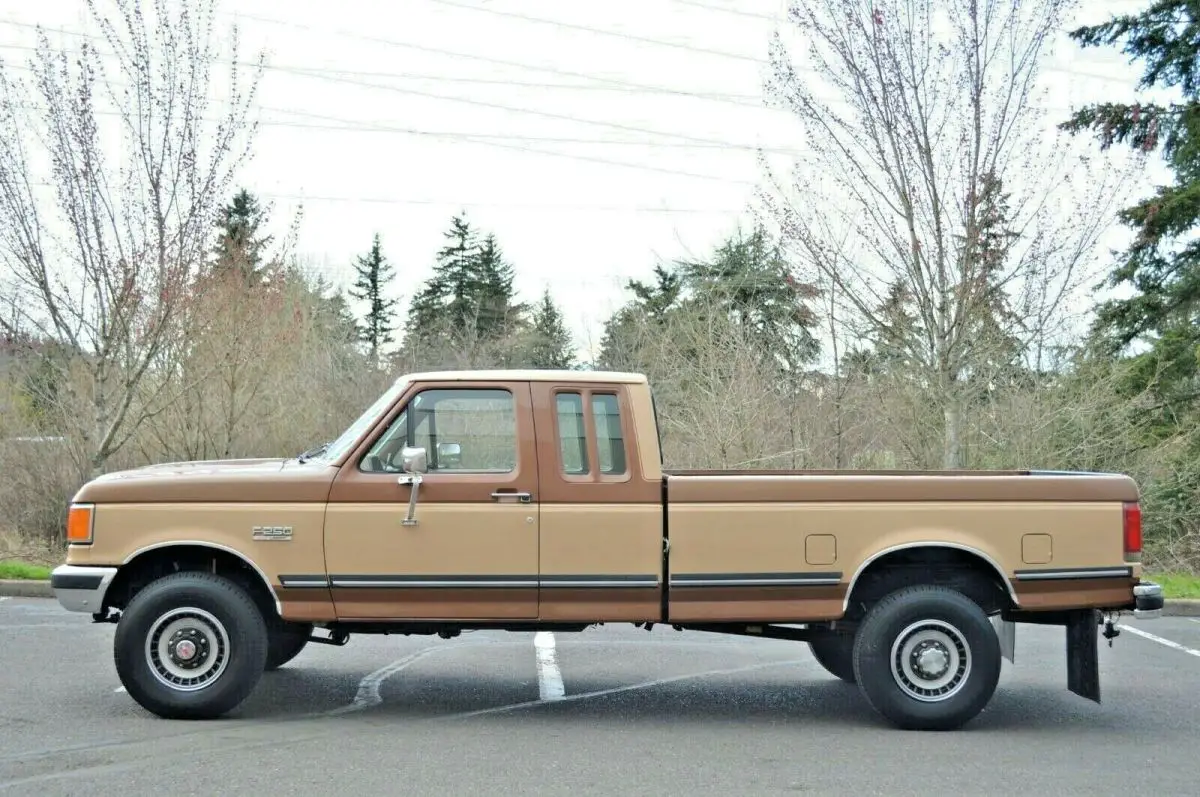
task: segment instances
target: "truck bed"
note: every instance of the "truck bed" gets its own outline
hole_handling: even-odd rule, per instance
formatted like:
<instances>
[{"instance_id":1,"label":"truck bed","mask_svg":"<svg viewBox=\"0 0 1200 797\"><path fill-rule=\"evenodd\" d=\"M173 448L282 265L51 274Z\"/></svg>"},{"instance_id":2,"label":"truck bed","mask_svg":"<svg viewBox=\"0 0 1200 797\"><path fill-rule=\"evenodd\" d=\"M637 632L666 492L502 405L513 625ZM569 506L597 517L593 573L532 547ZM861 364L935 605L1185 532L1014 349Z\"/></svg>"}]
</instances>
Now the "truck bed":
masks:
<instances>
[{"instance_id":1,"label":"truck bed","mask_svg":"<svg viewBox=\"0 0 1200 797\"><path fill-rule=\"evenodd\" d=\"M773 470L675 470L663 470L668 503L852 502L953 502L976 501L1094 502L1111 503L1136 502L1140 496L1134 479L1121 474L1024 470L1003 471Z\"/></svg>"}]
</instances>

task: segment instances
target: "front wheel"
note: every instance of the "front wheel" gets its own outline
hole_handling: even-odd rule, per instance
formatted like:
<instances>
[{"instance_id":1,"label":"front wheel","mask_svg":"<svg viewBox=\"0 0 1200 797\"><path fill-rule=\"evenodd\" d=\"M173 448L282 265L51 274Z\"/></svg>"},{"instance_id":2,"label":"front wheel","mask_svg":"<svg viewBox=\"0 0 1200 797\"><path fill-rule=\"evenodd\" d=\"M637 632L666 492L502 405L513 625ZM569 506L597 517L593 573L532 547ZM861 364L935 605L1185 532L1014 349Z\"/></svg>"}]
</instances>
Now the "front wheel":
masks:
<instances>
[{"instance_id":1,"label":"front wheel","mask_svg":"<svg viewBox=\"0 0 1200 797\"><path fill-rule=\"evenodd\" d=\"M270 627L268 634L268 650L265 667L265 671L274 671L296 657L308 645L313 629L313 623L287 623L278 621Z\"/></svg>"},{"instance_id":2,"label":"front wheel","mask_svg":"<svg viewBox=\"0 0 1200 797\"><path fill-rule=\"evenodd\" d=\"M900 589L879 601L868 613L859 627L853 651L854 672L861 691L873 708L899 728L925 730L950 730L960 727L980 713L995 692L1001 668L1001 655L998 636L981 607L958 591L938 586L917 586Z\"/></svg>"},{"instance_id":3,"label":"front wheel","mask_svg":"<svg viewBox=\"0 0 1200 797\"><path fill-rule=\"evenodd\" d=\"M267 627L257 605L241 586L216 574L200 572L180 572L158 579L137 593L123 612L114 637L114 657L117 674L130 696L144 708L162 717L176 719L204 719L219 717L236 707L250 694L264 671L267 653Z\"/></svg>"},{"instance_id":4,"label":"front wheel","mask_svg":"<svg viewBox=\"0 0 1200 797\"><path fill-rule=\"evenodd\" d=\"M853 658L854 636L846 634L834 634L827 636L823 636L809 641L810 650L816 660L827 672L848 683L855 683L855 676L853 665Z\"/></svg>"}]
</instances>

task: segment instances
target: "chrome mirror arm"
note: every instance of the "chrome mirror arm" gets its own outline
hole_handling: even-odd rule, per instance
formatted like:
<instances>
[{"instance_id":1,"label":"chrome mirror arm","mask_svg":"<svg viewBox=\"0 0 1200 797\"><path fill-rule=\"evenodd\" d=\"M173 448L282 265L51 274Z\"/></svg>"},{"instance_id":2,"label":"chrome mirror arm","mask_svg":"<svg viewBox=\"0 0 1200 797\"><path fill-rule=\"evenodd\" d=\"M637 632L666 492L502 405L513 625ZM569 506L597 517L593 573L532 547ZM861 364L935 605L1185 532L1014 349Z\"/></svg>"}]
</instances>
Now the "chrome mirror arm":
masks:
<instances>
[{"instance_id":1,"label":"chrome mirror arm","mask_svg":"<svg viewBox=\"0 0 1200 797\"><path fill-rule=\"evenodd\" d=\"M402 486L410 486L411 489L406 517L401 521L401 525L406 526L414 526L418 524L415 514L416 506L418 497L419 487L422 481L422 476L418 473L402 474L398 479L398 484Z\"/></svg>"}]
</instances>

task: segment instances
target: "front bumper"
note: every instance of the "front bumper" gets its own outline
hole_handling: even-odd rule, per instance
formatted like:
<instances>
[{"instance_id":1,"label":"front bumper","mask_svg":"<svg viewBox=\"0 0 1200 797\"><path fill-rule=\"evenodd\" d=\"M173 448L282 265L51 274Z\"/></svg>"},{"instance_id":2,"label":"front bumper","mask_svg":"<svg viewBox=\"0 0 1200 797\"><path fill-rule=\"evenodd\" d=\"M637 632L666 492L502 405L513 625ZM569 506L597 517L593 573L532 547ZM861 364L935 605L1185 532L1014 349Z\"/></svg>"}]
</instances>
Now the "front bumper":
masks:
<instances>
[{"instance_id":1,"label":"front bumper","mask_svg":"<svg viewBox=\"0 0 1200 797\"><path fill-rule=\"evenodd\" d=\"M1134 616L1139 619L1152 619L1161 617L1165 602L1162 587L1154 582L1143 581L1133 587L1135 601Z\"/></svg>"},{"instance_id":2,"label":"front bumper","mask_svg":"<svg viewBox=\"0 0 1200 797\"><path fill-rule=\"evenodd\" d=\"M64 564L55 568L51 573L50 584L59 603L69 611L92 613L101 611L105 595L118 569L114 567L80 566Z\"/></svg>"}]
</instances>

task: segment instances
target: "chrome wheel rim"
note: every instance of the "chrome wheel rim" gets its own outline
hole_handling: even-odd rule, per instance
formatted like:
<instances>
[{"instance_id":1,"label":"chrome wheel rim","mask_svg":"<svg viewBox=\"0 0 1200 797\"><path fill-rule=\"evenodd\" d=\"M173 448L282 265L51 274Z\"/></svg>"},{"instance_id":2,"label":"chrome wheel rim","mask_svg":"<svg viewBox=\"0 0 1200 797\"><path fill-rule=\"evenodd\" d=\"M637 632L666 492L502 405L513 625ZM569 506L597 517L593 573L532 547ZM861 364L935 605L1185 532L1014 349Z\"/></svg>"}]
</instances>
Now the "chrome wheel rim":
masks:
<instances>
[{"instance_id":1,"label":"chrome wheel rim","mask_svg":"<svg viewBox=\"0 0 1200 797\"><path fill-rule=\"evenodd\" d=\"M923 702L937 702L949 699L962 689L970 674L972 659L970 647L962 633L952 625L940 620L923 620L910 625L898 634L892 646L890 660L893 677L903 692L914 699Z\"/></svg>"},{"instance_id":2,"label":"chrome wheel rim","mask_svg":"<svg viewBox=\"0 0 1200 797\"><path fill-rule=\"evenodd\" d=\"M172 609L156 620L146 637L145 654L151 671L159 682L174 690L188 692L203 689L219 678L229 664L229 635L222 623L209 612L193 607Z\"/></svg>"}]
</instances>

